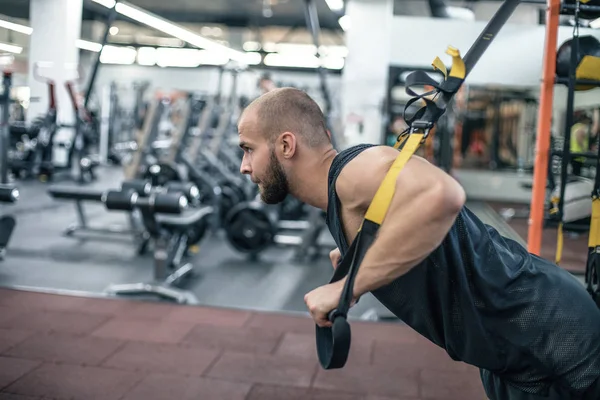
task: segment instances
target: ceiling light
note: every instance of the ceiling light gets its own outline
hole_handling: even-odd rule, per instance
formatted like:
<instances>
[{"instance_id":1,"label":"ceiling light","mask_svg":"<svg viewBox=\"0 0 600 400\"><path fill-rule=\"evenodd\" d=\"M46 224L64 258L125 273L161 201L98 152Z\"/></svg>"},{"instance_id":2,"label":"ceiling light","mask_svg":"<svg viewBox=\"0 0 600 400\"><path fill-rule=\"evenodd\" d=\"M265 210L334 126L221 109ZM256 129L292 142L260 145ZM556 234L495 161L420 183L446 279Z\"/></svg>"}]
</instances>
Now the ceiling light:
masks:
<instances>
[{"instance_id":1,"label":"ceiling light","mask_svg":"<svg viewBox=\"0 0 600 400\"><path fill-rule=\"evenodd\" d=\"M132 47L121 47L106 45L104 47L100 57L100 61L105 64L124 64L129 65L134 63L137 55L137 51Z\"/></svg>"},{"instance_id":2,"label":"ceiling light","mask_svg":"<svg viewBox=\"0 0 600 400\"><path fill-rule=\"evenodd\" d=\"M116 2L115 0L92 0L95 2L108 8L112 8L115 6Z\"/></svg>"},{"instance_id":3,"label":"ceiling light","mask_svg":"<svg viewBox=\"0 0 600 400\"><path fill-rule=\"evenodd\" d=\"M33 28L23 25L14 23L4 20L0 20L0 27L4 28L18 32L28 35L31 35Z\"/></svg>"},{"instance_id":4,"label":"ceiling light","mask_svg":"<svg viewBox=\"0 0 600 400\"><path fill-rule=\"evenodd\" d=\"M326 0L326 2L329 7L332 11L341 11L344 7L344 1L342 0Z\"/></svg>"},{"instance_id":5,"label":"ceiling light","mask_svg":"<svg viewBox=\"0 0 600 400\"><path fill-rule=\"evenodd\" d=\"M344 15L338 19L338 22L343 31L348 31L351 27L351 20L349 15Z\"/></svg>"},{"instance_id":6,"label":"ceiling light","mask_svg":"<svg viewBox=\"0 0 600 400\"><path fill-rule=\"evenodd\" d=\"M102 49L102 45L99 43L92 42L84 40L80 39L76 40L76 46L80 49L87 50L93 52L100 52Z\"/></svg>"},{"instance_id":7,"label":"ceiling light","mask_svg":"<svg viewBox=\"0 0 600 400\"><path fill-rule=\"evenodd\" d=\"M121 14L157 30L180 39L193 45L208 50L224 53L230 58L237 61L243 61L244 53L240 52L196 34L191 31L176 25L168 21L129 4L120 2L116 4L116 11Z\"/></svg>"},{"instance_id":8,"label":"ceiling light","mask_svg":"<svg viewBox=\"0 0 600 400\"><path fill-rule=\"evenodd\" d=\"M17 54L21 54L21 53L23 49L22 47L14 45L2 43L0 43L0 51L5 51L11 53Z\"/></svg>"},{"instance_id":9,"label":"ceiling light","mask_svg":"<svg viewBox=\"0 0 600 400\"><path fill-rule=\"evenodd\" d=\"M110 35L114 35L113 36L118 34L119 30L119 28L115 26L112 26L109 30Z\"/></svg>"},{"instance_id":10,"label":"ceiling light","mask_svg":"<svg viewBox=\"0 0 600 400\"><path fill-rule=\"evenodd\" d=\"M261 47L259 42L253 41L248 41L243 44L243 50L246 51L256 51L260 50Z\"/></svg>"},{"instance_id":11,"label":"ceiling light","mask_svg":"<svg viewBox=\"0 0 600 400\"><path fill-rule=\"evenodd\" d=\"M157 53L155 48L151 47L142 47L137 50L137 62L139 65L152 66L156 64L157 57Z\"/></svg>"}]
</instances>

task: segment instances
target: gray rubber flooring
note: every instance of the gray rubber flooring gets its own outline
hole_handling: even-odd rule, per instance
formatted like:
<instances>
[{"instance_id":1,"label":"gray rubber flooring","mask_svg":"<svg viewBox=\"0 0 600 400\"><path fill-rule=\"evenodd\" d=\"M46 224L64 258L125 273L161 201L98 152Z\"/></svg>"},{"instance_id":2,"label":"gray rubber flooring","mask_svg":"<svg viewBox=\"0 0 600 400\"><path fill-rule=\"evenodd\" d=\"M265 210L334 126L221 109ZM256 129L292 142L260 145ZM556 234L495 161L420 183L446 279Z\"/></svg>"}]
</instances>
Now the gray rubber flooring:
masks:
<instances>
[{"instance_id":1,"label":"gray rubber flooring","mask_svg":"<svg viewBox=\"0 0 600 400\"><path fill-rule=\"evenodd\" d=\"M4 261L0 262L0 286L54 292L74 292L104 297L108 285L151 281L153 261L151 251L142 256L137 255L132 236L113 234L100 240L64 236L65 229L77 220L74 202L53 200L47 193L49 185L36 182L18 182L22 198L16 205L2 206L0 213L12 213L17 219L17 225ZM201 304L245 309L300 312L306 312L303 296L313 289L328 282L333 271L327 253L335 245L326 231L320 240L324 245L323 255L314 262L294 262L292 248L272 248L263 253L256 262L232 249L226 241L218 235L207 237L201 244L200 250L193 260L195 271L193 276L185 281L183 288L193 293ZM125 213L107 211L101 206L86 202L85 209L91 226L127 226L127 217ZM519 238L495 213L491 208L481 203L471 203L467 205L486 222L500 229L503 235ZM351 316L358 318L371 314L390 315L372 296L366 295L351 311ZM100 181L89 186L100 188L118 188L121 181L120 169L107 169L100 172ZM159 300L158 298L136 296L141 299ZM59 185L74 184L66 182Z\"/></svg>"}]
</instances>

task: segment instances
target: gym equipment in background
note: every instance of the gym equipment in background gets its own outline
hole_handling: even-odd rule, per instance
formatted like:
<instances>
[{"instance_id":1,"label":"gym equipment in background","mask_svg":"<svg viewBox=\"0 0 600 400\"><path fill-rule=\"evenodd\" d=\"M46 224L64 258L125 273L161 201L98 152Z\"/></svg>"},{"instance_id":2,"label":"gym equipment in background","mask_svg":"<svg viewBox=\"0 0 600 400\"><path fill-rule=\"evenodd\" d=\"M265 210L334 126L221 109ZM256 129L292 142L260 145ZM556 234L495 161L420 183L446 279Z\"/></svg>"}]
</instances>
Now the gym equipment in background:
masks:
<instances>
[{"instance_id":1,"label":"gym equipment in background","mask_svg":"<svg viewBox=\"0 0 600 400\"><path fill-rule=\"evenodd\" d=\"M564 10L562 13L566 15L574 15L576 10L579 9L579 17L583 19L595 19L600 17L600 0L564 0L563 5Z\"/></svg>"},{"instance_id":2,"label":"gym equipment in background","mask_svg":"<svg viewBox=\"0 0 600 400\"><path fill-rule=\"evenodd\" d=\"M564 42L559 48L557 53L556 72L557 76L566 80L564 83L568 84L568 80L571 69L571 65L572 59L575 59L575 75L577 80L587 80L600 81L600 41L593 36L587 35L572 38ZM593 83L591 84L577 84L574 90L589 90L598 86Z\"/></svg>"},{"instance_id":3,"label":"gym equipment in background","mask_svg":"<svg viewBox=\"0 0 600 400\"><path fill-rule=\"evenodd\" d=\"M8 181L8 170L9 122L9 111L11 80L11 72L5 71L3 74L3 90L0 96L0 203L13 203L17 201L19 197L19 191L12 185ZM2 215L0 218L0 260L4 259L7 247L13 232L16 225L16 220L14 216L10 215Z\"/></svg>"},{"instance_id":4,"label":"gym equipment in background","mask_svg":"<svg viewBox=\"0 0 600 400\"><path fill-rule=\"evenodd\" d=\"M559 64L564 74L565 70L565 63L567 63L567 78L557 77L557 83L566 84L568 88L562 151L555 151L551 154L560 156L560 180L558 189L551 198L550 211L545 224L558 227L555 263L559 265L562 257L563 239L563 229L578 231L582 229L587 230L587 224L574 224L565 219L565 204L569 201L570 214L576 216L586 214L588 218L592 212L591 202L582 200L573 203L572 199L581 197L583 190L589 189L587 195L590 196L592 185L584 182L583 178L570 179L568 169L573 157L596 158L596 154L588 152L577 154L571 152L571 131L575 123L574 108L575 93L578 85L589 85L595 87L600 87L600 77L598 73L599 63L594 74L595 80L581 80L579 75L582 59L580 49L586 51L597 46L597 41L580 37L579 32L582 4L577 2L575 6L573 35L572 39L561 47L565 53L561 56L561 48L557 56L557 75ZM567 197L567 189L572 186L578 190L571 190L575 195ZM592 56L590 63L600 59ZM585 183L578 183L575 187L573 181L581 181ZM583 39L584 46L580 47ZM569 53L567 58L564 54Z\"/></svg>"},{"instance_id":5,"label":"gym equipment in background","mask_svg":"<svg viewBox=\"0 0 600 400\"><path fill-rule=\"evenodd\" d=\"M153 244L154 256L153 281L109 286L105 291L113 295L142 295L147 294L154 295L180 303L197 304L197 300L193 294L177 287L184 278L192 275L193 267L187 260L192 246L197 246L204 237L208 218L213 211L211 207L203 207L190 210L188 197L197 198L199 192L188 187L188 193L184 193L185 188L179 187L170 191L152 190L145 196L140 195L132 187L138 185L134 181L130 186L124 183L121 190L104 191L74 187L52 187L48 191L51 196L56 199L99 202L104 204L107 210L122 211L130 213L137 209L141 214L144 228Z\"/></svg>"}]
</instances>

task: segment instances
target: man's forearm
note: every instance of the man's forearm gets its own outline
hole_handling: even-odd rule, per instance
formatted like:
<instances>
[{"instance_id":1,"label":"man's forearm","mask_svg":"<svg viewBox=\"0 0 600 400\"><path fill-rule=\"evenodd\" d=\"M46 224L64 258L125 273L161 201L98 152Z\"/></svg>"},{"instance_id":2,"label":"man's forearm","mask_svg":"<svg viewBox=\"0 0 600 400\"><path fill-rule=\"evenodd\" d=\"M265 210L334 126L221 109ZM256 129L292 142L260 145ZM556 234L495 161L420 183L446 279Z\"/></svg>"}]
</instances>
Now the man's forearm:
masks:
<instances>
[{"instance_id":1,"label":"man's forearm","mask_svg":"<svg viewBox=\"0 0 600 400\"><path fill-rule=\"evenodd\" d=\"M435 193L423 193L402 205L396 205L392 203L385 221L380 228L376 239L365 255L357 274L354 286L354 297L358 298L363 294L377 289L390 283L417 265L439 246L451 228L464 202L459 200L449 200L440 197Z\"/></svg>"}]
</instances>

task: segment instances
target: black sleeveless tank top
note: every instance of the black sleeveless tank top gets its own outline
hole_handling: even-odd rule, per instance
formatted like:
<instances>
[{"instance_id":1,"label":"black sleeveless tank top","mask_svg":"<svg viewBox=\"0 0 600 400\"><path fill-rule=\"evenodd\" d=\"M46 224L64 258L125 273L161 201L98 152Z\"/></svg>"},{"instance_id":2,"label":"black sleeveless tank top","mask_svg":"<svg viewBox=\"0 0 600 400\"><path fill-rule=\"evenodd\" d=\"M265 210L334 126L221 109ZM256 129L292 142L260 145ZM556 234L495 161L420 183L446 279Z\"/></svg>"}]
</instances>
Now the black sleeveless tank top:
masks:
<instances>
[{"instance_id":1,"label":"black sleeveless tank top","mask_svg":"<svg viewBox=\"0 0 600 400\"><path fill-rule=\"evenodd\" d=\"M517 242L501 236L495 229L482 223L471 211L464 207L441 245L430 254L424 261L390 284L372 292L377 299L401 320L422 335L446 350L450 357L492 372L495 378L499 377L525 393L546 393L555 385L560 385L570 392L583 393L600 375L600 311L579 281L563 269L546 260L529 253ZM327 225L343 257L349 247L343 232L340 214L340 204L335 187L337 178L345 165L366 149L375 146L366 144L351 147L336 155L329 170ZM491 377L487 383L487 391L494 383Z\"/></svg>"}]
</instances>

